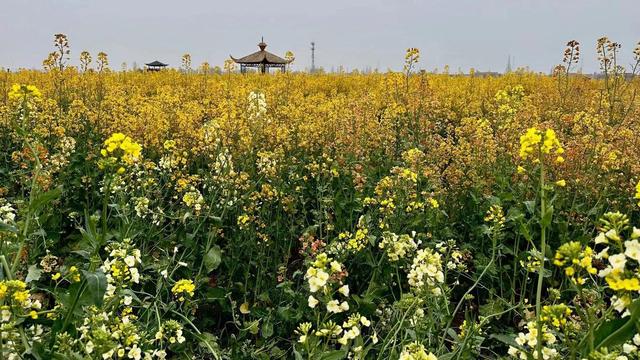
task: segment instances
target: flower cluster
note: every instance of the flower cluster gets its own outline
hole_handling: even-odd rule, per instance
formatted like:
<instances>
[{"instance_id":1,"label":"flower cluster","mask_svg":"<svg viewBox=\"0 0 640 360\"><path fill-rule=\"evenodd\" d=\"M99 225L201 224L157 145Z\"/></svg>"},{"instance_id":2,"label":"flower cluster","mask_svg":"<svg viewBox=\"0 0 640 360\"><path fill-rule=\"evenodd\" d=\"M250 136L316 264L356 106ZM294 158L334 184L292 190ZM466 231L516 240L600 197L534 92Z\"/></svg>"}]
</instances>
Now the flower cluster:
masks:
<instances>
[{"instance_id":1,"label":"flower cluster","mask_svg":"<svg viewBox=\"0 0 640 360\"><path fill-rule=\"evenodd\" d=\"M199 190L198 191L195 187L191 187L189 191L185 192L182 198L183 203L188 207L194 210L195 213L198 214L201 212L205 202L203 197Z\"/></svg>"},{"instance_id":2,"label":"flower cluster","mask_svg":"<svg viewBox=\"0 0 640 360\"><path fill-rule=\"evenodd\" d=\"M96 355L101 359L109 359L114 358L140 360L143 356L144 339L143 334L137 324L137 316L133 314L131 307L126 307L119 313L101 311L98 307L93 306L88 309L89 315L84 320L83 324L78 329L80 334L79 345L86 354L90 357Z\"/></svg>"},{"instance_id":3,"label":"flower cluster","mask_svg":"<svg viewBox=\"0 0 640 360\"><path fill-rule=\"evenodd\" d=\"M408 281L410 286L417 291L421 291L424 290L435 295L440 295L442 292L441 287L444 282L444 275L442 267L441 255L431 249L427 248L418 250L411 266L408 276Z\"/></svg>"},{"instance_id":4,"label":"flower cluster","mask_svg":"<svg viewBox=\"0 0 640 360\"><path fill-rule=\"evenodd\" d=\"M418 62L420 57L420 53L419 49L415 48L409 48L406 50L405 57L404 72L408 74L410 74L411 71L414 65Z\"/></svg>"},{"instance_id":5,"label":"flower cluster","mask_svg":"<svg viewBox=\"0 0 640 360\"><path fill-rule=\"evenodd\" d=\"M378 215L377 227L382 230L393 231L390 225L400 221L410 223L419 219L425 220L427 210L437 210L442 206L436 198L433 185L428 176L438 171L432 166L425 164L423 151L414 148L406 151L401 155L406 166L396 166L390 169L391 175L380 178L374 189L375 197L367 197L363 198L363 204L372 208Z\"/></svg>"},{"instance_id":6,"label":"flower cluster","mask_svg":"<svg viewBox=\"0 0 640 360\"><path fill-rule=\"evenodd\" d=\"M155 340L161 342L166 341L170 344L180 344L184 343L186 339L183 334L183 326L178 322L174 320L169 320L164 322L160 328L155 334Z\"/></svg>"},{"instance_id":7,"label":"flower cluster","mask_svg":"<svg viewBox=\"0 0 640 360\"><path fill-rule=\"evenodd\" d=\"M615 292L615 296L611 299L614 308L625 316L629 315L628 308L640 289L640 235L640 229L629 226L629 219L626 215L616 212L610 212L605 214L601 220L602 225L600 231L595 240L596 246L605 247L595 256L604 260L608 260L608 265L597 274L604 279L608 286ZM628 236L628 240L624 239Z\"/></svg>"},{"instance_id":8,"label":"flower cluster","mask_svg":"<svg viewBox=\"0 0 640 360\"><path fill-rule=\"evenodd\" d=\"M551 129L547 129L544 131L540 130L535 127L532 127L527 130L525 134L520 137L520 148L519 155L524 160L534 156L534 162L540 160L540 156L551 153L553 151L557 156L555 160L558 164L564 162L564 158L560 155L564 153L564 149L557 138L555 131Z\"/></svg>"},{"instance_id":9,"label":"flower cluster","mask_svg":"<svg viewBox=\"0 0 640 360\"><path fill-rule=\"evenodd\" d=\"M312 263L305 274L311 294L308 298L308 306L314 308L321 302L326 303L326 309L328 313L341 313L349 310L349 303L345 300L341 301L333 298L334 293L339 293L343 298L348 298L349 294L349 289L348 285L342 283L342 279L346 276L346 272L341 264L326 255L326 253L320 253Z\"/></svg>"},{"instance_id":10,"label":"flower cluster","mask_svg":"<svg viewBox=\"0 0 640 360\"><path fill-rule=\"evenodd\" d=\"M436 243L435 246L436 251L441 254L443 258L446 263L446 268L449 270L465 271L467 268L467 262L472 258L471 253L467 250L460 250L454 239L449 239L449 240Z\"/></svg>"},{"instance_id":11,"label":"flower cluster","mask_svg":"<svg viewBox=\"0 0 640 360\"><path fill-rule=\"evenodd\" d=\"M540 319L542 322L550 324L556 328L561 328L567 324L567 318L571 316L573 312L566 304L558 304L554 305L547 305L543 306L541 315Z\"/></svg>"},{"instance_id":12,"label":"flower cluster","mask_svg":"<svg viewBox=\"0 0 640 360\"><path fill-rule=\"evenodd\" d=\"M11 225L14 223L16 216L16 211L13 207L11 203L2 198L0 198L0 223L5 223L3 224Z\"/></svg>"},{"instance_id":13,"label":"flower cluster","mask_svg":"<svg viewBox=\"0 0 640 360\"><path fill-rule=\"evenodd\" d=\"M361 333L361 326L368 327L371 325L371 321L364 316L362 316L358 313L355 313L350 315L346 321L342 325L342 329L344 330L343 335L339 340L338 338L338 343L345 345L351 340L356 339Z\"/></svg>"},{"instance_id":14,"label":"flower cluster","mask_svg":"<svg viewBox=\"0 0 640 360\"><path fill-rule=\"evenodd\" d=\"M533 127L527 130L525 134L520 137L520 156L522 159L526 159L530 156L537 150L536 147L542 140L542 133L537 128Z\"/></svg>"},{"instance_id":15,"label":"flower cluster","mask_svg":"<svg viewBox=\"0 0 640 360\"><path fill-rule=\"evenodd\" d=\"M40 310L42 306L39 300L32 299L32 295L23 281L19 280L4 280L0 282L0 336L2 340L2 349L0 349L0 356L8 355L8 359L18 359L23 350L22 347L23 343L20 332L19 328L25 319L38 319ZM29 327L29 336L35 336L28 341L35 341L39 339L42 332L41 325ZM38 330L38 334L33 334L34 330Z\"/></svg>"},{"instance_id":16,"label":"flower cluster","mask_svg":"<svg viewBox=\"0 0 640 360\"><path fill-rule=\"evenodd\" d=\"M310 267L306 270L305 278L308 282L310 292L315 293L319 291L321 292L325 292L329 289L327 285L331 275L341 279L344 274L343 265L329 257L326 253L320 253L312 263Z\"/></svg>"},{"instance_id":17,"label":"flower cluster","mask_svg":"<svg viewBox=\"0 0 640 360\"><path fill-rule=\"evenodd\" d=\"M355 234L348 232L343 232L338 235L338 239L342 242L344 242L344 247L349 251L354 252L358 252L365 248L369 240L369 231L366 225L366 220L364 216L360 216Z\"/></svg>"},{"instance_id":18,"label":"flower cluster","mask_svg":"<svg viewBox=\"0 0 640 360\"><path fill-rule=\"evenodd\" d=\"M368 318L357 313L353 313L347 317L345 321L340 325L333 320L329 320L319 324L317 330L313 331L313 325L309 322L300 323L295 332L298 337L298 342L309 348L316 346L324 340L328 343L335 341L339 345L348 346L353 343L349 356L350 359L363 359L362 355L363 345L363 329L371 326L371 322ZM375 332L370 338L373 345L379 341Z\"/></svg>"},{"instance_id":19,"label":"flower cluster","mask_svg":"<svg viewBox=\"0 0 640 360\"><path fill-rule=\"evenodd\" d=\"M30 291L26 287L26 283L20 280L4 280L0 282L0 300L2 315L2 321L7 323L11 318L11 314L17 314L21 316L27 315L34 319L38 318L37 310L41 309L41 303L37 300L32 300Z\"/></svg>"},{"instance_id":20,"label":"flower cluster","mask_svg":"<svg viewBox=\"0 0 640 360\"><path fill-rule=\"evenodd\" d=\"M158 167L170 173L176 173L180 172L184 170L187 164L188 154L186 151L179 151L177 148L177 142L174 140L166 140L163 144L163 154L158 163Z\"/></svg>"},{"instance_id":21,"label":"flower cluster","mask_svg":"<svg viewBox=\"0 0 640 360\"><path fill-rule=\"evenodd\" d=\"M61 272L57 272L51 276L51 279L58 282L62 279L66 280L72 283L79 282L81 279L81 277L79 269L75 266L72 266L67 269L66 273L63 278L64 267L61 271L63 271ZM46 273L47 272L45 267L44 269ZM43 257L43 263L45 259Z\"/></svg>"},{"instance_id":22,"label":"flower cluster","mask_svg":"<svg viewBox=\"0 0 640 360\"><path fill-rule=\"evenodd\" d=\"M636 193L634 198L637 200L638 200L638 206L640 206L640 181L639 181L635 188Z\"/></svg>"},{"instance_id":23,"label":"flower cluster","mask_svg":"<svg viewBox=\"0 0 640 360\"><path fill-rule=\"evenodd\" d=\"M296 331L299 338L298 342L304 344L307 350L326 340L325 344L331 344L330 340L346 346L352 343L353 347L350 351L349 358L362 359L363 342L362 335L363 327L370 327L371 323L368 318L357 313L347 314L350 308L348 300L350 294L349 285L343 284L342 279L347 275L346 270L342 264L334 260L323 252L318 254L315 259L310 265L305 276L311 293L308 298L308 306L315 309L320 303L326 304L324 309L320 308L320 311L326 310L325 316L318 318L315 331L311 330L315 327L310 323L301 323ZM341 325L331 317L346 319ZM375 332L371 342L378 342ZM320 318L325 319L319 323Z\"/></svg>"},{"instance_id":24,"label":"flower cluster","mask_svg":"<svg viewBox=\"0 0 640 360\"><path fill-rule=\"evenodd\" d=\"M622 351L624 354L616 357L616 360L623 360L636 359L640 358L640 334L635 334L631 340L627 342L622 345Z\"/></svg>"},{"instance_id":25,"label":"flower cluster","mask_svg":"<svg viewBox=\"0 0 640 360\"><path fill-rule=\"evenodd\" d=\"M117 172L122 173L126 170L121 165L131 165L140 159L142 147L129 137L121 133L113 133L104 143L104 148L100 151L103 158L99 165L102 168L111 167L117 167Z\"/></svg>"},{"instance_id":26,"label":"flower cluster","mask_svg":"<svg viewBox=\"0 0 640 360\"><path fill-rule=\"evenodd\" d=\"M260 151L257 155L256 165L259 173L269 180L271 179L275 179L278 171L278 156L276 153L268 151Z\"/></svg>"},{"instance_id":27,"label":"flower cluster","mask_svg":"<svg viewBox=\"0 0 640 360\"><path fill-rule=\"evenodd\" d=\"M525 88L521 85L514 86L509 86L496 92L494 99L498 107L497 110L498 115L504 118L512 118L522 106L522 103L525 96Z\"/></svg>"},{"instance_id":28,"label":"flower cluster","mask_svg":"<svg viewBox=\"0 0 640 360\"><path fill-rule=\"evenodd\" d=\"M535 321L529 321L525 327L528 332L520 332L515 339L520 348L510 346L508 351L509 355L523 360L534 359L540 359L537 348L538 340L538 329ZM558 354L557 350L549 346L556 343L556 336L550 331L546 325L542 325L542 331L543 335L542 337L543 343L541 347L542 358L545 360L549 360L557 358Z\"/></svg>"},{"instance_id":29,"label":"flower cluster","mask_svg":"<svg viewBox=\"0 0 640 360\"><path fill-rule=\"evenodd\" d=\"M259 118L265 115L267 111L266 97L264 93L259 91L251 91L248 96L249 106L248 111L250 119L254 119Z\"/></svg>"},{"instance_id":30,"label":"flower cluster","mask_svg":"<svg viewBox=\"0 0 640 360\"><path fill-rule=\"evenodd\" d=\"M140 275L138 265L141 265L141 254L140 250L134 247L129 238L125 238L120 242L115 242L107 246L106 249L110 256L104 261L101 267L102 271L106 274L108 284L105 298L110 298L116 295L116 291L127 288L132 284L138 284L140 281Z\"/></svg>"},{"instance_id":31,"label":"flower cluster","mask_svg":"<svg viewBox=\"0 0 640 360\"><path fill-rule=\"evenodd\" d=\"M43 96L37 87L33 85L13 84L8 94L9 99L18 100L30 97L34 97L39 98Z\"/></svg>"},{"instance_id":32,"label":"flower cluster","mask_svg":"<svg viewBox=\"0 0 640 360\"><path fill-rule=\"evenodd\" d=\"M52 155L50 159L51 168L51 172L55 173L60 172L63 168L69 164L70 157L75 150L76 146L76 142L74 138L68 136L64 136L57 142L56 147L58 152Z\"/></svg>"},{"instance_id":33,"label":"flower cluster","mask_svg":"<svg viewBox=\"0 0 640 360\"><path fill-rule=\"evenodd\" d=\"M382 239L378 245L380 249L384 249L390 262L396 262L411 256L416 249L417 245L413 237L407 234L398 235L388 231L383 233Z\"/></svg>"},{"instance_id":34,"label":"flower cluster","mask_svg":"<svg viewBox=\"0 0 640 360\"><path fill-rule=\"evenodd\" d=\"M312 328L312 324L309 322L304 322L300 324L299 324L295 332L299 337L298 340L299 343L306 343L309 335L309 333Z\"/></svg>"},{"instance_id":35,"label":"flower cluster","mask_svg":"<svg viewBox=\"0 0 640 360\"><path fill-rule=\"evenodd\" d=\"M586 280L584 276L585 274L589 274L593 275L597 273L597 269L593 267L592 263L594 254L592 249L589 246L583 247L579 242L574 241L567 243L560 246L557 251L554 258L554 265L564 268L564 272L571 280L575 284L583 286Z\"/></svg>"},{"instance_id":36,"label":"flower cluster","mask_svg":"<svg viewBox=\"0 0 640 360\"><path fill-rule=\"evenodd\" d=\"M491 224L493 231L500 231L503 227L506 220L503 209L500 205L495 204L491 205L484 218L484 221Z\"/></svg>"},{"instance_id":37,"label":"flower cluster","mask_svg":"<svg viewBox=\"0 0 640 360\"><path fill-rule=\"evenodd\" d=\"M188 298L193 297L195 289L195 286L192 280L188 279L181 279L175 283L171 290L173 294L177 297L179 301L183 302Z\"/></svg>"},{"instance_id":38,"label":"flower cluster","mask_svg":"<svg viewBox=\"0 0 640 360\"><path fill-rule=\"evenodd\" d=\"M418 342L414 342L405 346L402 351L400 355L399 360L437 360L437 357L433 354L429 352L425 349L424 345Z\"/></svg>"},{"instance_id":39,"label":"flower cluster","mask_svg":"<svg viewBox=\"0 0 640 360\"><path fill-rule=\"evenodd\" d=\"M150 201L147 197L139 197L132 199L133 200L135 204L134 209L136 213L137 216L142 218L146 217L149 213L150 211L149 207Z\"/></svg>"}]
</instances>

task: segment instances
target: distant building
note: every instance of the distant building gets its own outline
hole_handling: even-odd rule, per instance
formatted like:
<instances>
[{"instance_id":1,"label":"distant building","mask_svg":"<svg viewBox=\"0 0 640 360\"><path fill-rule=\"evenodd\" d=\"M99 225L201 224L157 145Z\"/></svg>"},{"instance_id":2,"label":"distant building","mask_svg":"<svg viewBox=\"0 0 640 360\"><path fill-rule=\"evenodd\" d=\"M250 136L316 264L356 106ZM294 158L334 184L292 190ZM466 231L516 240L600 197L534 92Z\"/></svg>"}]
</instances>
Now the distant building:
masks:
<instances>
[{"instance_id":1,"label":"distant building","mask_svg":"<svg viewBox=\"0 0 640 360\"><path fill-rule=\"evenodd\" d=\"M475 71L473 75L473 76L478 77L499 77L504 75L498 72L489 71L483 72L479 71Z\"/></svg>"},{"instance_id":2,"label":"distant building","mask_svg":"<svg viewBox=\"0 0 640 360\"><path fill-rule=\"evenodd\" d=\"M163 69L169 65L156 60L150 63L146 63L147 71L159 71Z\"/></svg>"},{"instance_id":3,"label":"distant building","mask_svg":"<svg viewBox=\"0 0 640 360\"><path fill-rule=\"evenodd\" d=\"M257 46L261 49L254 53L248 55L241 58L237 59L232 56L230 56L232 60L240 65L241 69L241 73L245 73L247 68L257 68L262 73L268 73L270 68L279 68L282 72L286 72L286 66L294 60L292 59L285 59L278 56L265 50L268 45L262 40Z\"/></svg>"}]
</instances>

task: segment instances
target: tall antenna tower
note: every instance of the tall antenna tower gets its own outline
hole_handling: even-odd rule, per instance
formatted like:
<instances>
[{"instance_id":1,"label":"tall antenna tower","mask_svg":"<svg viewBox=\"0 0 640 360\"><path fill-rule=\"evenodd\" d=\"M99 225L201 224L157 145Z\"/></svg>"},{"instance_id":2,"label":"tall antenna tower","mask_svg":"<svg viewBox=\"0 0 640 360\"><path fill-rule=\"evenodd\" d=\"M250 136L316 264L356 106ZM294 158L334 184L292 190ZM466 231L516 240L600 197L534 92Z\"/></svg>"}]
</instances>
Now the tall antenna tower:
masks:
<instances>
[{"instance_id":1,"label":"tall antenna tower","mask_svg":"<svg viewBox=\"0 0 640 360\"><path fill-rule=\"evenodd\" d=\"M315 72L315 42L312 41L311 44L311 73Z\"/></svg>"},{"instance_id":2,"label":"tall antenna tower","mask_svg":"<svg viewBox=\"0 0 640 360\"><path fill-rule=\"evenodd\" d=\"M512 72L511 57L509 54L508 59L507 65L505 73L509 73Z\"/></svg>"}]
</instances>

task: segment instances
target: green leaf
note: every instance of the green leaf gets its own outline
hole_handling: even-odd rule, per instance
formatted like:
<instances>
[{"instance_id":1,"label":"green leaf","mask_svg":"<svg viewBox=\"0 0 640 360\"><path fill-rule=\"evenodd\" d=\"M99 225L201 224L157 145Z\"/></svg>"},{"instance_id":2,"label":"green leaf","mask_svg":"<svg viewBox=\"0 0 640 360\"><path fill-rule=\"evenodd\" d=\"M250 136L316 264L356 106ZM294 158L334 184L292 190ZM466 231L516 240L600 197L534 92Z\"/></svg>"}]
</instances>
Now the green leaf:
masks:
<instances>
[{"instance_id":1,"label":"green leaf","mask_svg":"<svg viewBox=\"0 0 640 360\"><path fill-rule=\"evenodd\" d=\"M77 251L72 251L72 253L76 254L88 260L90 259L91 255L88 251L84 250L75 250Z\"/></svg>"},{"instance_id":2,"label":"green leaf","mask_svg":"<svg viewBox=\"0 0 640 360\"><path fill-rule=\"evenodd\" d=\"M221 263L222 259L222 255L220 247L215 245L208 250L203 259L206 270L210 272L218 268Z\"/></svg>"},{"instance_id":3,"label":"green leaf","mask_svg":"<svg viewBox=\"0 0 640 360\"><path fill-rule=\"evenodd\" d=\"M342 350L333 350L335 351L330 351L322 353L317 359L320 360L337 360L344 359L346 356L346 351Z\"/></svg>"},{"instance_id":4,"label":"green leaf","mask_svg":"<svg viewBox=\"0 0 640 360\"><path fill-rule=\"evenodd\" d=\"M532 240L532 236L529 230L529 228L527 224L521 221L519 223L519 232L527 241L531 242Z\"/></svg>"},{"instance_id":5,"label":"green leaf","mask_svg":"<svg viewBox=\"0 0 640 360\"><path fill-rule=\"evenodd\" d=\"M31 355L37 360L41 360L46 358L46 351L43 345L39 342L34 342L31 348Z\"/></svg>"},{"instance_id":6,"label":"green leaf","mask_svg":"<svg viewBox=\"0 0 640 360\"><path fill-rule=\"evenodd\" d=\"M92 305L101 306L103 302L104 293L106 292L107 282L106 276L102 271L90 272L82 270L84 277L82 281L76 282L70 285L68 289L64 289L58 288L57 295L58 300L63 306L67 312L67 314L59 330L65 330L68 325L72 323L74 316L81 316L83 313L83 307Z\"/></svg>"},{"instance_id":7,"label":"green leaf","mask_svg":"<svg viewBox=\"0 0 640 360\"><path fill-rule=\"evenodd\" d=\"M2 222L0 222L0 232L6 231L4 232L18 233L18 229L15 227Z\"/></svg>"},{"instance_id":8,"label":"green leaf","mask_svg":"<svg viewBox=\"0 0 640 360\"><path fill-rule=\"evenodd\" d=\"M244 325L246 325L246 329L253 335L257 335L259 331L259 320L255 320L247 324Z\"/></svg>"},{"instance_id":9,"label":"green leaf","mask_svg":"<svg viewBox=\"0 0 640 360\"><path fill-rule=\"evenodd\" d=\"M547 206L542 215L541 221L541 225L546 227L550 225L553 215L554 211L554 207L552 206Z\"/></svg>"},{"instance_id":10,"label":"green leaf","mask_svg":"<svg viewBox=\"0 0 640 360\"><path fill-rule=\"evenodd\" d=\"M295 360L303 360L303 358L301 354L296 350L295 346L294 345L293 350Z\"/></svg>"},{"instance_id":11,"label":"green leaf","mask_svg":"<svg viewBox=\"0 0 640 360\"><path fill-rule=\"evenodd\" d=\"M490 338L495 339L507 345L515 347L519 349L522 349L522 347L516 343L514 337L510 335L502 334L493 334L489 336Z\"/></svg>"},{"instance_id":12,"label":"green leaf","mask_svg":"<svg viewBox=\"0 0 640 360\"><path fill-rule=\"evenodd\" d=\"M456 332L453 328L448 328L446 332L451 338L454 342L458 342L460 340L458 335Z\"/></svg>"},{"instance_id":13,"label":"green leaf","mask_svg":"<svg viewBox=\"0 0 640 360\"><path fill-rule=\"evenodd\" d=\"M271 321L268 320L264 322L262 326L262 337L266 339L270 338L273 334L274 332L273 327L273 323L272 325Z\"/></svg>"},{"instance_id":14,"label":"green leaf","mask_svg":"<svg viewBox=\"0 0 640 360\"><path fill-rule=\"evenodd\" d=\"M527 210L530 214L534 214L535 212L535 205L536 205L535 201L525 201L524 203Z\"/></svg>"},{"instance_id":15,"label":"green leaf","mask_svg":"<svg viewBox=\"0 0 640 360\"><path fill-rule=\"evenodd\" d=\"M218 223L218 224L222 223L222 218L218 216L214 216L213 215L209 216L210 219L216 223Z\"/></svg>"},{"instance_id":16,"label":"green leaf","mask_svg":"<svg viewBox=\"0 0 640 360\"><path fill-rule=\"evenodd\" d=\"M630 316L605 322L597 328L594 334L594 349L597 350L601 348L610 348L614 346L622 344L633 338L640 326L640 301L636 300L630 307ZM588 345L585 341L585 347L583 350L583 354L588 354Z\"/></svg>"},{"instance_id":17,"label":"green leaf","mask_svg":"<svg viewBox=\"0 0 640 360\"><path fill-rule=\"evenodd\" d=\"M208 288L206 291L206 296L207 300L211 300L224 299L226 295L225 289L218 287L215 288Z\"/></svg>"},{"instance_id":18,"label":"green leaf","mask_svg":"<svg viewBox=\"0 0 640 360\"><path fill-rule=\"evenodd\" d=\"M58 197L62 194L62 187L60 186L58 187L43 193L37 195L34 199L30 206L30 209L35 212L39 211L42 208Z\"/></svg>"},{"instance_id":19,"label":"green leaf","mask_svg":"<svg viewBox=\"0 0 640 360\"><path fill-rule=\"evenodd\" d=\"M86 279L87 284L81 298L81 304L86 304L100 306L102 305L104 295L106 291L107 285L107 279L105 275L102 271L90 272L82 270L82 272Z\"/></svg>"},{"instance_id":20,"label":"green leaf","mask_svg":"<svg viewBox=\"0 0 640 360\"><path fill-rule=\"evenodd\" d=\"M85 227L79 229L83 239L76 245L77 250L74 252L89 260L92 254L96 254L103 247L103 243L106 237L98 233L97 226L95 219L85 210L84 214L85 222Z\"/></svg>"},{"instance_id":21,"label":"green leaf","mask_svg":"<svg viewBox=\"0 0 640 360\"><path fill-rule=\"evenodd\" d=\"M25 279L25 283L29 283L33 281L37 281L41 278L42 270L38 268L36 264L32 265L28 268L28 273Z\"/></svg>"},{"instance_id":22,"label":"green leaf","mask_svg":"<svg viewBox=\"0 0 640 360\"><path fill-rule=\"evenodd\" d=\"M198 335L197 338L199 341L199 345L216 359L220 359L219 350L219 346L217 342L217 337L210 333L205 332Z\"/></svg>"}]
</instances>

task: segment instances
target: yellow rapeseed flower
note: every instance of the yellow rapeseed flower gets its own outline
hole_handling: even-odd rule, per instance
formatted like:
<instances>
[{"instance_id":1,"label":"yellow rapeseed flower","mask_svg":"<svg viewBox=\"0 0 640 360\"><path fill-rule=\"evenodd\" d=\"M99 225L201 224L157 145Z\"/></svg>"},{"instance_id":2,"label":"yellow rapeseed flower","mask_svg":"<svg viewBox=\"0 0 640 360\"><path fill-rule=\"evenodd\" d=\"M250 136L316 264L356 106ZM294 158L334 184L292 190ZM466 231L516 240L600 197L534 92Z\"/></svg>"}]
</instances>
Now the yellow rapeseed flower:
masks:
<instances>
[{"instance_id":1,"label":"yellow rapeseed flower","mask_svg":"<svg viewBox=\"0 0 640 360\"><path fill-rule=\"evenodd\" d=\"M540 143L542 139L542 134L537 128L533 127L527 130L525 134L520 137L520 145L521 145L519 154L521 158L525 160L536 151L536 146Z\"/></svg>"},{"instance_id":2,"label":"yellow rapeseed flower","mask_svg":"<svg viewBox=\"0 0 640 360\"><path fill-rule=\"evenodd\" d=\"M525 134L520 137L520 148L519 155L524 161L530 157L533 157L533 161L536 162L541 159L538 156L538 151L542 154L550 154L553 150L557 156L555 160L560 164L566 160L561 155L564 151L553 129L547 129L543 132L535 127L532 127L527 130Z\"/></svg>"},{"instance_id":3,"label":"yellow rapeseed flower","mask_svg":"<svg viewBox=\"0 0 640 360\"><path fill-rule=\"evenodd\" d=\"M13 294L13 297L17 302L22 303L26 302L29 296L29 291L25 290L21 290L23 291L18 291Z\"/></svg>"},{"instance_id":4,"label":"yellow rapeseed flower","mask_svg":"<svg viewBox=\"0 0 640 360\"><path fill-rule=\"evenodd\" d=\"M610 288L615 291L625 290L628 291L640 291L640 280L634 277L632 278L622 278L619 271L614 270L610 275L605 278Z\"/></svg>"},{"instance_id":5,"label":"yellow rapeseed flower","mask_svg":"<svg viewBox=\"0 0 640 360\"><path fill-rule=\"evenodd\" d=\"M130 165L137 161L141 156L142 146L137 143L127 136L122 133L113 133L104 143L104 147L100 152L103 158L99 163L100 168L103 169L106 167L115 168L117 173L121 174L125 172L125 168L121 165Z\"/></svg>"},{"instance_id":6,"label":"yellow rapeseed flower","mask_svg":"<svg viewBox=\"0 0 640 360\"><path fill-rule=\"evenodd\" d=\"M191 298L194 294L195 286L192 280L188 279L182 279L177 281L172 288L172 293L177 296L179 301L185 301L185 295Z\"/></svg>"},{"instance_id":7,"label":"yellow rapeseed flower","mask_svg":"<svg viewBox=\"0 0 640 360\"><path fill-rule=\"evenodd\" d=\"M40 98L42 95L38 88L32 85L14 84L8 94L9 99L16 100L29 97L35 97Z\"/></svg>"},{"instance_id":8,"label":"yellow rapeseed flower","mask_svg":"<svg viewBox=\"0 0 640 360\"><path fill-rule=\"evenodd\" d=\"M431 206L435 209L435 208L439 208L439 206L440 206L438 201L437 200L433 198L429 198L428 200Z\"/></svg>"}]
</instances>

